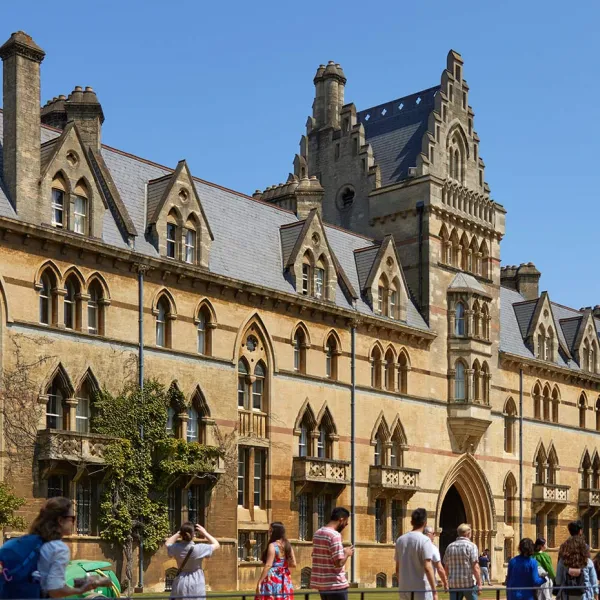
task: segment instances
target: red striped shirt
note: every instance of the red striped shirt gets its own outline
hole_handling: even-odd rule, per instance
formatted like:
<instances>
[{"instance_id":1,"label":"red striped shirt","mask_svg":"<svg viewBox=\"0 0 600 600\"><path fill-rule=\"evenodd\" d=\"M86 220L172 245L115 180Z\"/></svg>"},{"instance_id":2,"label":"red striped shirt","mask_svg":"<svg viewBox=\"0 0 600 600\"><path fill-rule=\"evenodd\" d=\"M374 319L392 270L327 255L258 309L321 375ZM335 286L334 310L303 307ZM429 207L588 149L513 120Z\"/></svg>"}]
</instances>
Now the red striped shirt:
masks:
<instances>
[{"instance_id":1,"label":"red striped shirt","mask_svg":"<svg viewBox=\"0 0 600 600\"><path fill-rule=\"evenodd\" d=\"M337 590L349 588L344 567L336 567L334 561L339 560L343 560L345 557L342 540L340 533L333 529L328 527L322 527L313 534L313 547L311 581L311 588L319 590Z\"/></svg>"}]
</instances>

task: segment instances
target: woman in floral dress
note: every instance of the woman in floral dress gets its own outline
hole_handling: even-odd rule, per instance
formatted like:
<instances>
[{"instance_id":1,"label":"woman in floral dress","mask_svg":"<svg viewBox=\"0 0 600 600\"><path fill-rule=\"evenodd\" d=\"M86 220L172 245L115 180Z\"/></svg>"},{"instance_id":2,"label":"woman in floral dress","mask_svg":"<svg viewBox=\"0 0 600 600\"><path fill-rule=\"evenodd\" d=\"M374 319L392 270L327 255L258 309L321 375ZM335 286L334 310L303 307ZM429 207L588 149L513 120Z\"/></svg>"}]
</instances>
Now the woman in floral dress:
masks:
<instances>
[{"instance_id":1,"label":"woman in floral dress","mask_svg":"<svg viewBox=\"0 0 600 600\"><path fill-rule=\"evenodd\" d=\"M272 522L269 531L269 543L263 554L261 559L264 565L262 572L257 584L256 593L256 600L293 600L294 592L289 569L296 567L296 559L292 548L285 535L285 526L280 522Z\"/></svg>"}]
</instances>

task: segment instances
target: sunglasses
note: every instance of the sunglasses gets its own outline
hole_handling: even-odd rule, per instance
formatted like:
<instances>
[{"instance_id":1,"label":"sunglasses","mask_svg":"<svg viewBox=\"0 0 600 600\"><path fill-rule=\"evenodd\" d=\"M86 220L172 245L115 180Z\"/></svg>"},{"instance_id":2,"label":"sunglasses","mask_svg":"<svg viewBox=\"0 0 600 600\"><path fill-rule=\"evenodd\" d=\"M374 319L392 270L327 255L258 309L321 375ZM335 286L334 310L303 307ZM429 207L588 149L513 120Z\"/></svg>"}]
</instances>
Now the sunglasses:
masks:
<instances>
[{"instance_id":1,"label":"sunglasses","mask_svg":"<svg viewBox=\"0 0 600 600\"><path fill-rule=\"evenodd\" d=\"M72 523L75 523L76 519L76 516L74 515L68 515L62 518L66 519L70 519Z\"/></svg>"}]
</instances>

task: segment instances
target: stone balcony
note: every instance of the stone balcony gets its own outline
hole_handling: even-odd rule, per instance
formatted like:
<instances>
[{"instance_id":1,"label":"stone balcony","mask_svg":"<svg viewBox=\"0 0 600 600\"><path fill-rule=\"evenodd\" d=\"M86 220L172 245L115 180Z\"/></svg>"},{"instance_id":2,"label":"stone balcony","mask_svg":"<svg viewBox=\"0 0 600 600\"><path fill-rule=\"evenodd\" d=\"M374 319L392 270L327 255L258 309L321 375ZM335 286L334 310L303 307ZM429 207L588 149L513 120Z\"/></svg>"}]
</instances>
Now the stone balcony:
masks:
<instances>
[{"instance_id":1,"label":"stone balcony","mask_svg":"<svg viewBox=\"0 0 600 600\"><path fill-rule=\"evenodd\" d=\"M254 445L268 445L267 430L267 414L262 412L252 410L238 409L238 434L241 439L251 439Z\"/></svg>"},{"instance_id":2,"label":"stone balcony","mask_svg":"<svg viewBox=\"0 0 600 600\"><path fill-rule=\"evenodd\" d=\"M491 409L489 405L479 403L452 401L448 406L448 423L456 441L457 446L457 450L461 452L472 451L476 449L482 437L487 430L491 423L490 415Z\"/></svg>"},{"instance_id":3,"label":"stone balcony","mask_svg":"<svg viewBox=\"0 0 600 600\"><path fill-rule=\"evenodd\" d=\"M350 485L350 463L346 461L331 459L327 459L312 457L294 457L293 462L292 479L294 483L296 495L310 491L316 491L320 493L330 493L335 496L339 495L346 485Z\"/></svg>"},{"instance_id":4,"label":"stone balcony","mask_svg":"<svg viewBox=\"0 0 600 600\"><path fill-rule=\"evenodd\" d=\"M535 506L535 512L549 512L562 510L569 502L569 496L570 486L554 484L541 483L533 483L532 500Z\"/></svg>"},{"instance_id":5,"label":"stone balcony","mask_svg":"<svg viewBox=\"0 0 600 600\"><path fill-rule=\"evenodd\" d=\"M388 493L392 495L401 493L405 495L413 495L418 489L418 479L420 470L410 468L379 465L371 465L369 473L369 486L373 489L380 491L380 493Z\"/></svg>"},{"instance_id":6,"label":"stone balcony","mask_svg":"<svg viewBox=\"0 0 600 600\"><path fill-rule=\"evenodd\" d=\"M104 465L104 453L108 444L116 438L110 436L61 430L46 429L39 432L37 440L39 449L38 460L53 461L66 461L77 464L82 463Z\"/></svg>"},{"instance_id":7,"label":"stone balcony","mask_svg":"<svg viewBox=\"0 0 600 600\"><path fill-rule=\"evenodd\" d=\"M578 498L578 503L581 508L586 509L600 509L600 489L579 489Z\"/></svg>"}]
</instances>

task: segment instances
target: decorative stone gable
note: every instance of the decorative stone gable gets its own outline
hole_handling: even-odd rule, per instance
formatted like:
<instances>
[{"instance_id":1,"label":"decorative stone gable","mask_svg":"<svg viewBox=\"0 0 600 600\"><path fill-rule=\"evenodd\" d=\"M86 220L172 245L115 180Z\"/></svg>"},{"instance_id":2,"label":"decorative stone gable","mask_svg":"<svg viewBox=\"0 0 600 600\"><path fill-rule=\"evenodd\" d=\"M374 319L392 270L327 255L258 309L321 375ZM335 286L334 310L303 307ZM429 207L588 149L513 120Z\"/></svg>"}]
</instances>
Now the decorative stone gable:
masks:
<instances>
[{"instance_id":1,"label":"decorative stone gable","mask_svg":"<svg viewBox=\"0 0 600 600\"><path fill-rule=\"evenodd\" d=\"M556 330L556 326L551 304L547 292L542 292L531 319L526 341L532 350L536 358L546 361L553 362L557 362L558 358L558 351L560 347L566 356L570 357L570 351L561 342Z\"/></svg>"},{"instance_id":2,"label":"decorative stone gable","mask_svg":"<svg viewBox=\"0 0 600 600\"><path fill-rule=\"evenodd\" d=\"M182 159L173 173L148 182L147 195L147 225L150 238L160 255L203 267L208 269L211 244L214 238L186 161Z\"/></svg>"},{"instance_id":3,"label":"decorative stone gable","mask_svg":"<svg viewBox=\"0 0 600 600\"><path fill-rule=\"evenodd\" d=\"M585 309L581 318L574 344L574 352L577 362L582 370L596 374L599 372L598 361L598 335L592 313L590 309Z\"/></svg>"},{"instance_id":4,"label":"decorative stone gable","mask_svg":"<svg viewBox=\"0 0 600 600\"><path fill-rule=\"evenodd\" d=\"M376 313L396 320L405 321L406 317L408 298L408 292L402 268L392 236L386 236L380 246L365 249L364 254L359 250L355 254L363 295Z\"/></svg>"},{"instance_id":5,"label":"decorative stone gable","mask_svg":"<svg viewBox=\"0 0 600 600\"><path fill-rule=\"evenodd\" d=\"M101 238L103 225L104 214L107 208L86 149L83 144L76 125L69 123L59 137L43 145L41 150L42 162L39 203L43 224L47 224L83 235ZM60 203L62 203L62 224L60 220Z\"/></svg>"},{"instance_id":6,"label":"decorative stone gable","mask_svg":"<svg viewBox=\"0 0 600 600\"><path fill-rule=\"evenodd\" d=\"M297 237L292 247L288 241L288 247L291 251L284 249L284 255L285 267L291 276L297 292L301 294L325 301L334 302L335 298L339 266L327 239L325 229L316 209L313 209L300 228L300 223L292 225L297 228ZM285 228L282 228L282 241L286 238Z\"/></svg>"}]
</instances>

